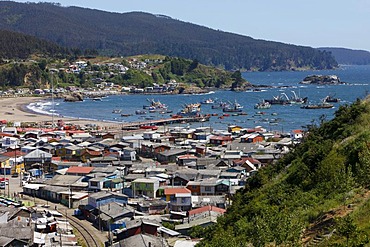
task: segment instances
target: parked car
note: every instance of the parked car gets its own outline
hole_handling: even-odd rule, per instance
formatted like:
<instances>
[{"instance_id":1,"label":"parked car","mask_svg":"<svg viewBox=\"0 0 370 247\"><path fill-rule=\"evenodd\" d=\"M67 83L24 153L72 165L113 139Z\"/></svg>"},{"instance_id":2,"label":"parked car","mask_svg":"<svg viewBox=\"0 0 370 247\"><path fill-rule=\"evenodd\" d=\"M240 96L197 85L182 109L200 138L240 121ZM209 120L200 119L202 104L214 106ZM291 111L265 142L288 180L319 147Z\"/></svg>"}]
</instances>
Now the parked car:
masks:
<instances>
[{"instance_id":1,"label":"parked car","mask_svg":"<svg viewBox=\"0 0 370 247\"><path fill-rule=\"evenodd\" d=\"M0 177L0 182L4 182L6 186L7 185L8 185L9 178L8 180L8 178Z\"/></svg>"}]
</instances>

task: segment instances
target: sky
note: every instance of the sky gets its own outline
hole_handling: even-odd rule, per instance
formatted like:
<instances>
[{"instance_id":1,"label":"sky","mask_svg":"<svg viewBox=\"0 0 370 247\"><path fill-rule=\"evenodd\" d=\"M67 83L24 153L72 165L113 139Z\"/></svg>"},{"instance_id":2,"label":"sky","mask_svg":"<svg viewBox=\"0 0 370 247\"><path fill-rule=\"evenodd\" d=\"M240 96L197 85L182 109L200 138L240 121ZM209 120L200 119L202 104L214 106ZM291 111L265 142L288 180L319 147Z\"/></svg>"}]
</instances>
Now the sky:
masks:
<instances>
[{"instance_id":1,"label":"sky","mask_svg":"<svg viewBox=\"0 0 370 247\"><path fill-rule=\"evenodd\" d=\"M136 11L146 12L154 14L163 14L175 19L229 32L236 33L258 39L315 47L340 47L370 51L370 0L311 0L307 1L297 0L188 0L143 0L133 1L125 0L53 0L52 2L58 2L63 6L78 6L88 8L121 13ZM15 2L37 2L39 1L19 0Z\"/></svg>"}]
</instances>

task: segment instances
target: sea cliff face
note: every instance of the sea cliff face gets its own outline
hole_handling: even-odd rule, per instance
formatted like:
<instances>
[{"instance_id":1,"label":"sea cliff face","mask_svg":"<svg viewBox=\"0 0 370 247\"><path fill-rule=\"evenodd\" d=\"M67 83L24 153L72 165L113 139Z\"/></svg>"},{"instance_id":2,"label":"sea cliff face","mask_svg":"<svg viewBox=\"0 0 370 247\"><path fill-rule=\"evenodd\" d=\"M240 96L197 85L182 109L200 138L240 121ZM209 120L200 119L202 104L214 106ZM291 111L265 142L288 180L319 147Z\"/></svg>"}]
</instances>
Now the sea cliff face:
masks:
<instances>
[{"instance_id":1,"label":"sea cliff face","mask_svg":"<svg viewBox=\"0 0 370 247\"><path fill-rule=\"evenodd\" d=\"M332 85L341 84L345 84L345 83L341 81L339 77L335 75L311 75L306 77L299 83L302 84L314 84L325 85L329 84Z\"/></svg>"}]
</instances>

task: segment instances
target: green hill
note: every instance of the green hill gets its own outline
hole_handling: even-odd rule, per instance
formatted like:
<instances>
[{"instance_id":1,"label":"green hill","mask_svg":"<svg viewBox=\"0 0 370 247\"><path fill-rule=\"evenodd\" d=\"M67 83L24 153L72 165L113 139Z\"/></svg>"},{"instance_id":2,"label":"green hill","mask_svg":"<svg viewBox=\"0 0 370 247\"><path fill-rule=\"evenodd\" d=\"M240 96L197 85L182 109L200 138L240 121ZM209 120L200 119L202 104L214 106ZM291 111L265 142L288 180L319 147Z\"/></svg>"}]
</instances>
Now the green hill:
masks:
<instances>
[{"instance_id":1,"label":"green hill","mask_svg":"<svg viewBox=\"0 0 370 247\"><path fill-rule=\"evenodd\" d=\"M341 106L335 114L335 118L329 122L322 117L320 126L309 126L309 132L301 144L277 163L261 170L249 180L245 188L236 195L231 206L223 217L219 218L217 224L198 234L205 238L198 246L215 246L220 247L247 246L296 246L308 245L313 246L369 246L370 226L369 222L370 214L369 188L370 182L370 131L368 127L370 122L370 100L358 101L351 105Z\"/></svg>"},{"instance_id":2,"label":"green hill","mask_svg":"<svg viewBox=\"0 0 370 247\"><path fill-rule=\"evenodd\" d=\"M330 69L338 65L330 54L312 48L254 39L250 37L224 32L176 20L166 16L139 12L125 13L113 13L90 9L75 7L62 7L58 4L44 3L19 3L7 1L0 1L0 29L11 30L24 33L55 42L60 45L67 47L76 47L82 50L89 49L97 49L102 54L128 56L142 54L161 54L174 57L181 57L191 59L195 59L204 64L223 67L227 69L266 70L317 69Z\"/></svg>"}]
</instances>

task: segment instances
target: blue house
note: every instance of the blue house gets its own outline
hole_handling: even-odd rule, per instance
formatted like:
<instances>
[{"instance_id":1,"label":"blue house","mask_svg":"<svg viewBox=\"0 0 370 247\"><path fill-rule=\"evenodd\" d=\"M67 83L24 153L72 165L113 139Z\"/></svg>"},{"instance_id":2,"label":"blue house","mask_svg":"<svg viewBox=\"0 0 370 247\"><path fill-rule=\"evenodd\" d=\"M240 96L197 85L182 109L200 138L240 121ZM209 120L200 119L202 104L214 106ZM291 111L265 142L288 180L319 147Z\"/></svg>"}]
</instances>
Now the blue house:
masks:
<instances>
[{"instance_id":1,"label":"blue house","mask_svg":"<svg viewBox=\"0 0 370 247\"><path fill-rule=\"evenodd\" d=\"M93 207L94 208L98 208L113 202L123 205L127 205L128 201L128 197L127 195L114 192L106 191L102 191L94 193L93 193L89 195L88 201L88 205Z\"/></svg>"}]
</instances>

